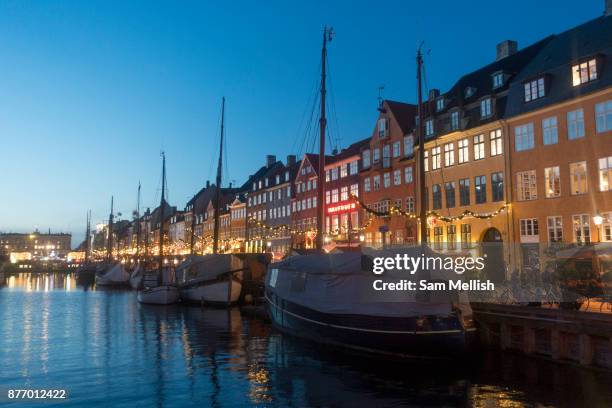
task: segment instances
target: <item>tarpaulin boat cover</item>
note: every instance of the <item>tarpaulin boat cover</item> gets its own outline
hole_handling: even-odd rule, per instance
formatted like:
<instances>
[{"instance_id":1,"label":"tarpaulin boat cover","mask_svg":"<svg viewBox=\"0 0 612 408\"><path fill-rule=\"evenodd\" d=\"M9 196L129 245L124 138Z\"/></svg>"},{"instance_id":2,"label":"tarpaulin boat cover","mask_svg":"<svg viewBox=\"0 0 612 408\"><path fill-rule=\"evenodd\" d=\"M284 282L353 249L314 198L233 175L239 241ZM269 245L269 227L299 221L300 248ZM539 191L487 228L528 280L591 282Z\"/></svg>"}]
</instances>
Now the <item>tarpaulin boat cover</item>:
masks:
<instances>
[{"instance_id":1,"label":"tarpaulin boat cover","mask_svg":"<svg viewBox=\"0 0 612 408\"><path fill-rule=\"evenodd\" d=\"M409 317L431 315L449 315L452 308L453 294L445 292L432 292L428 294L420 291L375 291L372 283L379 279L385 282L398 282L408 279L418 282L423 276L410 274L405 271L386 271L380 275L374 275L371 266L363 266L368 261L358 251L345 253L297 255L289 257L282 261L269 266L266 278L266 288L281 298L294 303L323 313L393 317ZM399 253L407 253L411 256L420 256L420 249L408 249L377 251L368 254L369 257L393 257ZM441 271L429 271L428 278L443 280L449 278L448 273Z\"/></svg>"},{"instance_id":2,"label":"tarpaulin boat cover","mask_svg":"<svg viewBox=\"0 0 612 408\"><path fill-rule=\"evenodd\" d=\"M121 263L116 264L111 266L101 277L101 278L110 282L116 282L120 283L123 282L127 282L129 278L129 274Z\"/></svg>"},{"instance_id":3,"label":"tarpaulin boat cover","mask_svg":"<svg viewBox=\"0 0 612 408\"><path fill-rule=\"evenodd\" d=\"M176 272L177 283L179 286L191 283L215 280L221 275L228 272L241 270L244 266L244 261L235 255L231 254L211 254L201 256L191 255L177 267Z\"/></svg>"}]
</instances>

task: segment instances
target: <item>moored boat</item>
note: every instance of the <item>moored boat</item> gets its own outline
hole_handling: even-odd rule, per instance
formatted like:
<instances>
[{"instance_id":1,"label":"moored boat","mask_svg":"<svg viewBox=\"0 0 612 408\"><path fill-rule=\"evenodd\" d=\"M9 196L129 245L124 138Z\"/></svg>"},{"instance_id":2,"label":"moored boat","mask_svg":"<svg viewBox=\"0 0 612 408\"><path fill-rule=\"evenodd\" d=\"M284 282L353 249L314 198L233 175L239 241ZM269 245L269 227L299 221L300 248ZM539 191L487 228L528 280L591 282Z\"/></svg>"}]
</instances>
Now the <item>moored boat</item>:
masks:
<instances>
[{"instance_id":1,"label":"moored boat","mask_svg":"<svg viewBox=\"0 0 612 408\"><path fill-rule=\"evenodd\" d=\"M101 286L123 286L127 285L130 277L129 273L125 269L122 263L117 262L108 266L99 266L96 272L95 281L96 285Z\"/></svg>"},{"instance_id":2,"label":"moored boat","mask_svg":"<svg viewBox=\"0 0 612 408\"><path fill-rule=\"evenodd\" d=\"M136 290L141 288L142 286L143 279L144 275L144 268L142 267L140 263L135 266L133 270L130 274L129 282L131 287Z\"/></svg>"}]
</instances>

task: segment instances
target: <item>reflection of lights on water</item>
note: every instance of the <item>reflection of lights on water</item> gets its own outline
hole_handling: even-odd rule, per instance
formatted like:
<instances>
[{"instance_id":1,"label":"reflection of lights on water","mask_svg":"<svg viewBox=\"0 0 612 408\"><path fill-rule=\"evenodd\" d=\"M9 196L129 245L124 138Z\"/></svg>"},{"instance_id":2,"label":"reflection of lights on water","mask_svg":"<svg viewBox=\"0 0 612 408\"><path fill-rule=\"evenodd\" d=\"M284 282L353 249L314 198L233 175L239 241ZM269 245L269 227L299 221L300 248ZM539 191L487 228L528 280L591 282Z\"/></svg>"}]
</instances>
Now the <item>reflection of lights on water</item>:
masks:
<instances>
[{"instance_id":1,"label":"reflection of lights on water","mask_svg":"<svg viewBox=\"0 0 612 408\"><path fill-rule=\"evenodd\" d=\"M248 378L251 388L249 394L250 399L254 403L270 402L273 398L270 394L269 375L268 371L264 368L253 366L249 368L248 374Z\"/></svg>"}]
</instances>

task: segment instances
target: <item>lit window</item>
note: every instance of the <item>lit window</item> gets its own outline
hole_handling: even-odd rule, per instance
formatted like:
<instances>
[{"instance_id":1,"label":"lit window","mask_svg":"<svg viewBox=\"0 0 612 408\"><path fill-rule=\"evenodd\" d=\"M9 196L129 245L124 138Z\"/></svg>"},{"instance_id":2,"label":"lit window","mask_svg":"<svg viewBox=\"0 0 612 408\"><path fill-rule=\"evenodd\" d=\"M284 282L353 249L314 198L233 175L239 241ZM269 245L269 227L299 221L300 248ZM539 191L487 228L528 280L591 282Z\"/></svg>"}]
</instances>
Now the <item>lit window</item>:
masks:
<instances>
[{"instance_id":1,"label":"lit window","mask_svg":"<svg viewBox=\"0 0 612 408\"><path fill-rule=\"evenodd\" d=\"M441 149L439 146L431 149L432 155L432 170L436 170L440 168L441 166Z\"/></svg>"},{"instance_id":2,"label":"lit window","mask_svg":"<svg viewBox=\"0 0 612 408\"><path fill-rule=\"evenodd\" d=\"M572 66L572 78L573 86L577 86L597 79L597 66L596 59L591 59L591 60L580 63Z\"/></svg>"},{"instance_id":3,"label":"lit window","mask_svg":"<svg viewBox=\"0 0 612 408\"><path fill-rule=\"evenodd\" d=\"M574 241L579 244L588 244L591 242L590 237L590 223L588 214L580 214L578 215L573 215L572 218L574 234Z\"/></svg>"},{"instance_id":4,"label":"lit window","mask_svg":"<svg viewBox=\"0 0 612 408\"><path fill-rule=\"evenodd\" d=\"M333 189L331 193L331 202L333 203L337 203L339 199L338 189Z\"/></svg>"},{"instance_id":5,"label":"lit window","mask_svg":"<svg viewBox=\"0 0 612 408\"><path fill-rule=\"evenodd\" d=\"M348 200L348 196L349 188L348 186L344 186L342 187L341 188L340 200L342 201L344 201Z\"/></svg>"},{"instance_id":6,"label":"lit window","mask_svg":"<svg viewBox=\"0 0 612 408\"><path fill-rule=\"evenodd\" d=\"M479 160L484 158L485 156L484 137L485 136L481 134L481 135L474 136L473 140L474 156L474 160Z\"/></svg>"},{"instance_id":7,"label":"lit window","mask_svg":"<svg viewBox=\"0 0 612 408\"><path fill-rule=\"evenodd\" d=\"M429 153L426 149L424 152L424 170L425 172L429 171Z\"/></svg>"},{"instance_id":8,"label":"lit window","mask_svg":"<svg viewBox=\"0 0 612 408\"><path fill-rule=\"evenodd\" d=\"M556 144L558 141L558 137L557 120L556 116L552 117L543 119L542 123L543 139L543 144L546 145Z\"/></svg>"},{"instance_id":9,"label":"lit window","mask_svg":"<svg viewBox=\"0 0 612 408\"><path fill-rule=\"evenodd\" d=\"M465 163L469 161L469 143L467 138L465 139L459 140L458 145L458 161L461 165L461 163Z\"/></svg>"},{"instance_id":10,"label":"lit window","mask_svg":"<svg viewBox=\"0 0 612 408\"><path fill-rule=\"evenodd\" d=\"M599 179L600 191L612 191L612 156L608 157L600 158L598 162L599 164Z\"/></svg>"},{"instance_id":11,"label":"lit window","mask_svg":"<svg viewBox=\"0 0 612 408\"><path fill-rule=\"evenodd\" d=\"M581 161L583 162L570 163L570 186L571 188L570 193L573 195L578 195L587 193L588 189L587 180L587 172L586 161Z\"/></svg>"},{"instance_id":12,"label":"lit window","mask_svg":"<svg viewBox=\"0 0 612 408\"><path fill-rule=\"evenodd\" d=\"M584 137L585 136L584 119L584 114L583 109L579 109L567 113L568 139L572 140Z\"/></svg>"},{"instance_id":13,"label":"lit window","mask_svg":"<svg viewBox=\"0 0 612 408\"><path fill-rule=\"evenodd\" d=\"M549 167L544 169L545 177L545 196L548 198L554 198L560 196L560 168L557 166L553 167Z\"/></svg>"},{"instance_id":14,"label":"lit window","mask_svg":"<svg viewBox=\"0 0 612 408\"><path fill-rule=\"evenodd\" d=\"M349 171L350 175L354 175L358 173L358 160L354 160L350 162L350 169Z\"/></svg>"},{"instance_id":15,"label":"lit window","mask_svg":"<svg viewBox=\"0 0 612 408\"><path fill-rule=\"evenodd\" d=\"M466 249L471 247L471 225L469 224L461 224L461 245L462 249Z\"/></svg>"},{"instance_id":16,"label":"lit window","mask_svg":"<svg viewBox=\"0 0 612 408\"><path fill-rule=\"evenodd\" d=\"M444 153L445 167L448 167L454 165L455 161L454 150L454 143L448 143L444 145Z\"/></svg>"},{"instance_id":17,"label":"lit window","mask_svg":"<svg viewBox=\"0 0 612 408\"><path fill-rule=\"evenodd\" d=\"M515 151L521 151L528 150L534 148L534 128L532 122L527 124L515 127Z\"/></svg>"},{"instance_id":18,"label":"lit window","mask_svg":"<svg viewBox=\"0 0 612 408\"><path fill-rule=\"evenodd\" d=\"M520 219L520 233L521 237L535 237L539 236L538 219L536 218L531 218L527 219Z\"/></svg>"},{"instance_id":19,"label":"lit window","mask_svg":"<svg viewBox=\"0 0 612 408\"><path fill-rule=\"evenodd\" d=\"M562 242L563 238L563 225L561 216L547 216L547 222L549 242L552 243L558 242Z\"/></svg>"},{"instance_id":20,"label":"lit window","mask_svg":"<svg viewBox=\"0 0 612 408\"><path fill-rule=\"evenodd\" d=\"M414 213L415 208L414 207L414 197L410 197L406 198L406 210L407 212Z\"/></svg>"},{"instance_id":21,"label":"lit window","mask_svg":"<svg viewBox=\"0 0 612 408\"><path fill-rule=\"evenodd\" d=\"M545 95L544 78L542 77L535 80L524 83L524 101L527 102L546 96Z\"/></svg>"},{"instance_id":22,"label":"lit window","mask_svg":"<svg viewBox=\"0 0 612 408\"><path fill-rule=\"evenodd\" d=\"M536 170L528 170L530 171L517 172L517 185L518 201L527 201L537 199Z\"/></svg>"},{"instance_id":23,"label":"lit window","mask_svg":"<svg viewBox=\"0 0 612 408\"><path fill-rule=\"evenodd\" d=\"M358 184L352 184L350 187L350 194L353 196L358 197L359 195L359 191Z\"/></svg>"},{"instance_id":24,"label":"lit window","mask_svg":"<svg viewBox=\"0 0 612 408\"><path fill-rule=\"evenodd\" d=\"M598 133L600 133L612 130L612 100L608 100L608 101L596 104L595 106L596 118L596 128Z\"/></svg>"},{"instance_id":25,"label":"lit window","mask_svg":"<svg viewBox=\"0 0 612 408\"><path fill-rule=\"evenodd\" d=\"M500 155L503 153L502 146L502 138L501 129L497 129L490 132L490 152L491 156L495 156Z\"/></svg>"},{"instance_id":26,"label":"lit window","mask_svg":"<svg viewBox=\"0 0 612 408\"><path fill-rule=\"evenodd\" d=\"M340 177L343 178L347 176L348 176L348 164L345 163L340 166Z\"/></svg>"}]
</instances>

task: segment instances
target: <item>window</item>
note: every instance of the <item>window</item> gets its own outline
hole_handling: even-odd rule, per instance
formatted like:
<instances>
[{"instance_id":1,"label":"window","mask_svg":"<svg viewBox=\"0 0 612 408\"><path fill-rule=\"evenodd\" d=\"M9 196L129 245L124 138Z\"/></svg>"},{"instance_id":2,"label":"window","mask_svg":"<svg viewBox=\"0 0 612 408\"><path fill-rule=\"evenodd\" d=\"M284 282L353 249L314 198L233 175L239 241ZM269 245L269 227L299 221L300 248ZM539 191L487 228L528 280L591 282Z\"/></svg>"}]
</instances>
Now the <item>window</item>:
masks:
<instances>
[{"instance_id":1,"label":"window","mask_svg":"<svg viewBox=\"0 0 612 408\"><path fill-rule=\"evenodd\" d=\"M413 168L410 166L408 166L404 168L404 173L405 183L412 183L413 181Z\"/></svg>"},{"instance_id":2,"label":"window","mask_svg":"<svg viewBox=\"0 0 612 408\"><path fill-rule=\"evenodd\" d=\"M396 186L401 184L401 170L399 169L393 171L393 184L396 185Z\"/></svg>"},{"instance_id":3,"label":"window","mask_svg":"<svg viewBox=\"0 0 612 408\"><path fill-rule=\"evenodd\" d=\"M500 155L503 153L502 144L502 138L501 129L497 129L490 132L490 152L491 156L495 156Z\"/></svg>"},{"instance_id":4,"label":"window","mask_svg":"<svg viewBox=\"0 0 612 408\"><path fill-rule=\"evenodd\" d=\"M547 222L549 243L562 242L563 238L563 225L561 216L547 216Z\"/></svg>"},{"instance_id":5,"label":"window","mask_svg":"<svg viewBox=\"0 0 612 408\"><path fill-rule=\"evenodd\" d=\"M434 210L442 208L441 207L441 189L439 184L434 184L432 188L432 200L433 208Z\"/></svg>"},{"instance_id":6,"label":"window","mask_svg":"<svg viewBox=\"0 0 612 408\"><path fill-rule=\"evenodd\" d=\"M432 170L436 170L440 168L441 166L441 149L439 146L431 149L432 155Z\"/></svg>"},{"instance_id":7,"label":"window","mask_svg":"<svg viewBox=\"0 0 612 408\"><path fill-rule=\"evenodd\" d=\"M378 132L379 138L384 138L388 136L388 123L389 123L387 118L380 118L378 122Z\"/></svg>"},{"instance_id":8,"label":"window","mask_svg":"<svg viewBox=\"0 0 612 408\"><path fill-rule=\"evenodd\" d=\"M464 95L466 99L471 97L475 93L476 89L473 87L467 86L464 91Z\"/></svg>"},{"instance_id":9,"label":"window","mask_svg":"<svg viewBox=\"0 0 612 408\"><path fill-rule=\"evenodd\" d=\"M467 138L465 139L459 140L458 145L458 161L461 165L461 163L465 163L469 161L469 143Z\"/></svg>"},{"instance_id":10,"label":"window","mask_svg":"<svg viewBox=\"0 0 612 408\"><path fill-rule=\"evenodd\" d=\"M492 202L503 201L504 197L503 172L497 172L491 174L491 178Z\"/></svg>"},{"instance_id":11,"label":"window","mask_svg":"<svg viewBox=\"0 0 612 408\"><path fill-rule=\"evenodd\" d=\"M359 195L359 191L358 184L351 184L350 189L350 194L355 197L358 197Z\"/></svg>"},{"instance_id":12,"label":"window","mask_svg":"<svg viewBox=\"0 0 612 408\"><path fill-rule=\"evenodd\" d=\"M442 111L444 108L444 98L438 98L436 101L436 110L438 111Z\"/></svg>"},{"instance_id":13,"label":"window","mask_svg":"<svg viewBox=\"0 0 612 408\"><path fill-rule=\"evenodd\" d=\"M404 156L412 156L414 151L414 140L413 136L409 135L404 137Z\"/></svg>"},{"instance_id":14,"label":"window","mask_svg":"<svg viewBox=\"0 0 612 408\"><path fill-rule=\"evenodd\" d=\"M448 167L454 165L455 161L454 150L454 144L452 143L448 143L444 145L444 153L445 167Z\"/></svg>"},{"instance_id":15,"label":"window","mask_svg":"<svg viewBox=\"0 0 612 408\"><path fill-rule=\"evenodd\" d=\"M434 133L434 124L432 119L430 119L425 122L425 136L432 136Z\"/></svg>"},{"instance_id":16,"label":"window","mask_svg":"<svg viewBox=\"0 0 612 408\"><path fill-rule=\"evenodd\" d=\"M374 191L378 191L380 188L380 175L377 175L373 176Z\"/></svg>"},{"instance_id":17,"label":"window","mask_svg":"<svg viewBox=\"0 0 612 408\"><path fill-rule=\"evenodd\" d=\"M450 251L456 249L456 226L454 225L447 225L447 247Z\"/></svg>"},{"instance_id":18,"label":"window","mask_svg":"<svg viewBox=\"0 0 612 408\"><path fill-rule=\"evenodd\" d=\"M520 219L520 233L521 237L535 237L539 236L538 219L536 218L531 218L527 219Z\"/></svg>"},{"instance_id":19,"label":"window","mask_svg":"<svg viewBox=\"0 0 612 408\"><path fill-rule=\"evenodd\" d=\"M529 123L527 124L515 127L515 151L522 151L532 149L534 146L534 130L533 123Z\"/></svg>"},{"instance_id":20,"label":"window","mask_svg":"<svg viewBox=\"0 0 612 408\"><path fill-rule=\"evenodd\" d=\"M331 202L333 203L337 203L339 200L338 189L333 189L331 195Z\"/></svg>"},{"instance_id":21,"label":"window","mask_svg":"<svg viewBox=\"0 0 612 408\"><path fill-rule=\"evenodd\" d=\"M350 175L354 175L358 173L358 160L354 160L350 162L350 167L349 171Z\"/></svg>"},{"instance_id":22,"label":"window","mask_svg":"<svg viewBox=\"0 0 612 408\"><path fill-rule=\"evenodd\" d=\"M393 143L393 157L396 158L400 156L400 147L401 149L400 143L401 142L397 141Z\"/></svg>"},{"instance_id":23,"label":"window","mask_svg":"<svg viewBox=\"0 0 612 408\"><path fill-rule=\"evenodd\" d=\"M612 241L612 212L607 212L609 213L605 213L601 214L603 219L603 221L601 225L601 241L609 242Z\"/></svg>"},{"instance_id":24,"label":"window","mask_svg":"<svg viewBox=\"0 0 612 408\"><path fill-rule=\"evenodd\" d=\"M383 146L383 167L385 168L389 168L391 165L391 161L390 163L391 156L390 145L388 144Z\"/></svg>"},{"instance_id":25,"label":"window","mask_svg":"<svg viewBox=\"0 0 612 408\"><path fill-rule=\"evenodd\" d=\"M572 78L573 86L577 86L591 81L597 79L597 66L596 59L591 59L591 60L576 64L572 66Z\"/></svg>"},{"instance_id":26,"label":"window","mask_svg":"<svg viewBox=\"0 0 612 408\"><path fill-rule=\"evenodd\" d=\"M445 183L445 192L446 206L447 208L451 208L455 207L455 182L453 181L454 182L449 182Z\"/></svg>"},{"instance_id":27,"label":"window","mask_svg":"<svg viewBox=\"0 0 612 408\"><path fill-rule=\"evenodd\" d=\"M588 190L587 181L587 174L586 161L581 161L583 162L570 163L570 179L571 189L570 193L573 195L585 194Z\"/></svg>"},{"instance_id":28,"label":"window","mask_svg":"<svg viewBox=\"0 0 612 408\"><path fill-rule=\"evenodd\" d=\"M474 151L474 160L479 160L484 158L485 156L484 137L485 136L481 134L481 135L474 136L473 141L474 147L473 145Z\"/></svg>"},{"instance_id":29,"label":"window","mask_svg":"<svg viewBox=\"0 0 612 408\"><path fill-rule=\"evenodd\" d=\"M375 148L373 151L373 163L378 163L380 159L380 152L379 148Z\"/></svg>"},{"instance_id":30,"label":"window","mask_svg":"<svg viewBox=\"0 0 612 408\"><path fill-rule=\"evenodd\" d=\"M596 118L596 129L598 133L600 133L612 130L612 100L608 100L608 101L596 104L595 106Z\"/></svg>"},{"instance_id":31,"label":"window","mask_svg":"<svg viewBox=\"0 0 612 408\"><path fill-rule=\"evenodd\" d=\"M598 162L599 164L599 187L600 191L612 191L612 156L608 157L600 158Z\"/></svg>"},{"instance_id":32,"label":"window","mask_svg":"<svg viewBox=\"0 0 612 408\"><path fill-rule=\"evenodd\" d=\"M461 248L466 249L471 247L471 225L469 224L461 224Z\"/></svg>"},{"instance_id":33,"label":"window","mask_svg":"<svg viewBox=\"0 0 612 408\"><path fill-rule=\"evenodd\" d=\"M441 226L437 226L433 228L434 232L434 249L438 249L437 250L441 249L441 246L443 234L443 229Z\"/></svg>"},{"instance_id":34,"label":"window","mask_svg":"<svg viewBox=\"0 0 612 408\"><path fill-rule=\"evenodd\" d=\"M414 202L414 197L410 197L406 198L406 211L410 213L414 213L415 209Z\"/></svg>"},{"instance_id":35,"label":"window","mask_svg":"<svg viewBox=\"0 0 612 408\"><path fill-rule=\"evenodd\" d=\"M347 163L340 165L340 177L343 178L348 176L348 165Z\"/></svg>"},{"instance_id":36,"label":"window","mask_svg":"<svg viewBox=\"0 0 612 408\"><path fill-rule=\"evenodd\" d=\"M326 182L329 182L330 180L330 170L325 170L325 178Z\"/></svg>"},{"instance_id":37,"label":"window","mask_svg":"<svg viewBox=\"0 0 612 408\"><path fill-rule=\"evenodd\" d=\"M544 169L545 177L545 194L546 198L554 198L560 196L560 170L558 166L553 167L549 167Z\"/></svg>"},{"instance_id":38,"label":"window","mask_svg":"<svg viewBox=\"0 0 612 408\"><path fill-rule=\"evenodd\" d=\"M535 80L528 82L524 84L524 101L527 102L546 96L545 95L544 78L542 77Z\"/></svg>"},{"instance_id":39,"label":"window","mask_svg":"<svg viewBox=\"0 0 612 408\"><path fill-rule=\"evenodd\" d=\"M470 205L470 178L465 178L467 179L463 179L459 180L460 194L460 204L461 206L465 206Z\"/></svg>"},{"instance_id":40,"label":"window","mask_svg":"<svg viewBox=\"0 0 612 408\"><path fill-rule=\"evenodd\" d=\"M491 116L492 112L492 102L491 98L486 98L482 100L481 99L480 108L480 112L481 118L486 118L490 116Z\"/></svg>"},{"instance_id":41,"label":"window","mask_svg":"<svg viewBox=\"0 0 612 408\"><path fill-rule=\"evenodd\" d=\"M533 200L537 199L536 170L528 170L530 171L517 172L517 185L518 201L524 201Z\"/></svg>"},{"instance_id":42,"label":"window","mask_svg":"<svg viewBox=\"0 0 612 408\"><path fill-rule=\"evenodd\" d=\"M485 203L486 201L486 177L484 176L476 176L475 179L475 202L476 204Z\"/></svg>"},{"instance_id":43,"label":"window","mask_svg":"<svg viewBox=\"0 0 612 408\"><path fill-rule=\"evenodd\" d=\"M348 200L348 191L349 187L347 186L344 186L342 187L341 188L340 200L342 201L344 201Z\"/></svg>"},{"instance_id":44,"label":"window","mask_svg":"<svg viewBox=\"0 0 612 408\"><path fill-rule=\"evenodd\" d=\"M552 117L543 119L542 123L543 139L543 144L546 145L556 144L558 141L558 137L557 120L556 116Z\"/></svg>"},{"instance_id":45,"label":"window","mask_svg":"<svg viewBox=\"0 0 612 408\"><path fill-rule=\"evenodd\" d=\"M362 162L363 168L369 168L371 163L370 162L370 150L368 149L369 150L364 150L362 153Z\"/></svg>"},{"instance_id":46,"label":"window","mask_svg":"<svg viewBox=\"0 0 612 408\"><path fill-rule=\"evenodd\" d=\"M499 87L503 86L504 82L504 76L503 72L496 72L498 73L494 73L492 77L492 83L493 89L499 88Z\"/></svg>"},{"instance_id":47,"label":"window","mask_svg":"<svg viewBox=\"0 0 612 408\"><path fill-rule=\"evenodd\" d=\"M338 179L338 167L333 167L335 168L332 168L330 173L331 175L331 180L334 181Z\"/></svg>"},{"instance_id":48,"label":"window","mask_svg":"<svg viewBox=\"0 0 612 408\"><path fill-rule=\"evenodd\" d=\"M289 181L290 175L289 171L286 171L285 174L284 178L285 182Z\"/></svg>"},{"instance_id":49,"label":"window","mask_svg":"<svg viewBox=\"0 0 612 408\"><path fill-rule=\"evenodd\" d=\"M584 116L583 109L579 109L567 113L568 139L572 140L584 137L585 136L584 121Z\"/></svg>"},{"instance_id":50,"label":"window","mask_svg":"<svg viewBox=\"0 0 612 408\"><path fill-rule=\"evenodd\" d=\"M364 191L366 192L370 192L371 187L370 182L370 178L368 177L364 179Z\"/></svg>"},{"instance_id":51,"label":"window","mask_svg":"<svg viewBox=\"0 0 612 408\"><path fill-rule=\"evenodd\" d=\"M579 244L589 244L591 240L590 239L590 231L589 214L581 214L579 215L573 215L572 219L573 223L574 237L574 241Z\"/></svg>"},{"instance_id":52,"label":"window","mask_svg":"<svg viewBox=\"0 0 612 408\"><path fill-rule=\"evenodd\" d=\"M455 130L459 129L459 111L455 111L451 113L450 120L450 126L451 130Z\"/></svg>"},{"instance_id":53,"label":"window","mask_svg":"<svg viewBox=\"0 0 612 408\"><path fill-rule=\"evenodd\" d=\"M429 171L429 151L425 150L424 153L424 170L425 172Z\"/></svg>"},{"instance_id":54,"label":"window","mask_svg":"<svg viewBox=\"0 0 612 408\"><path fill-rule=\"evenodd\" d=\"M390 173L388 172L386 173L384 173L383 181L384 183L384 187L386 188L390 187L391 182L390 179Z\"/></svg>"}]
</instances>

